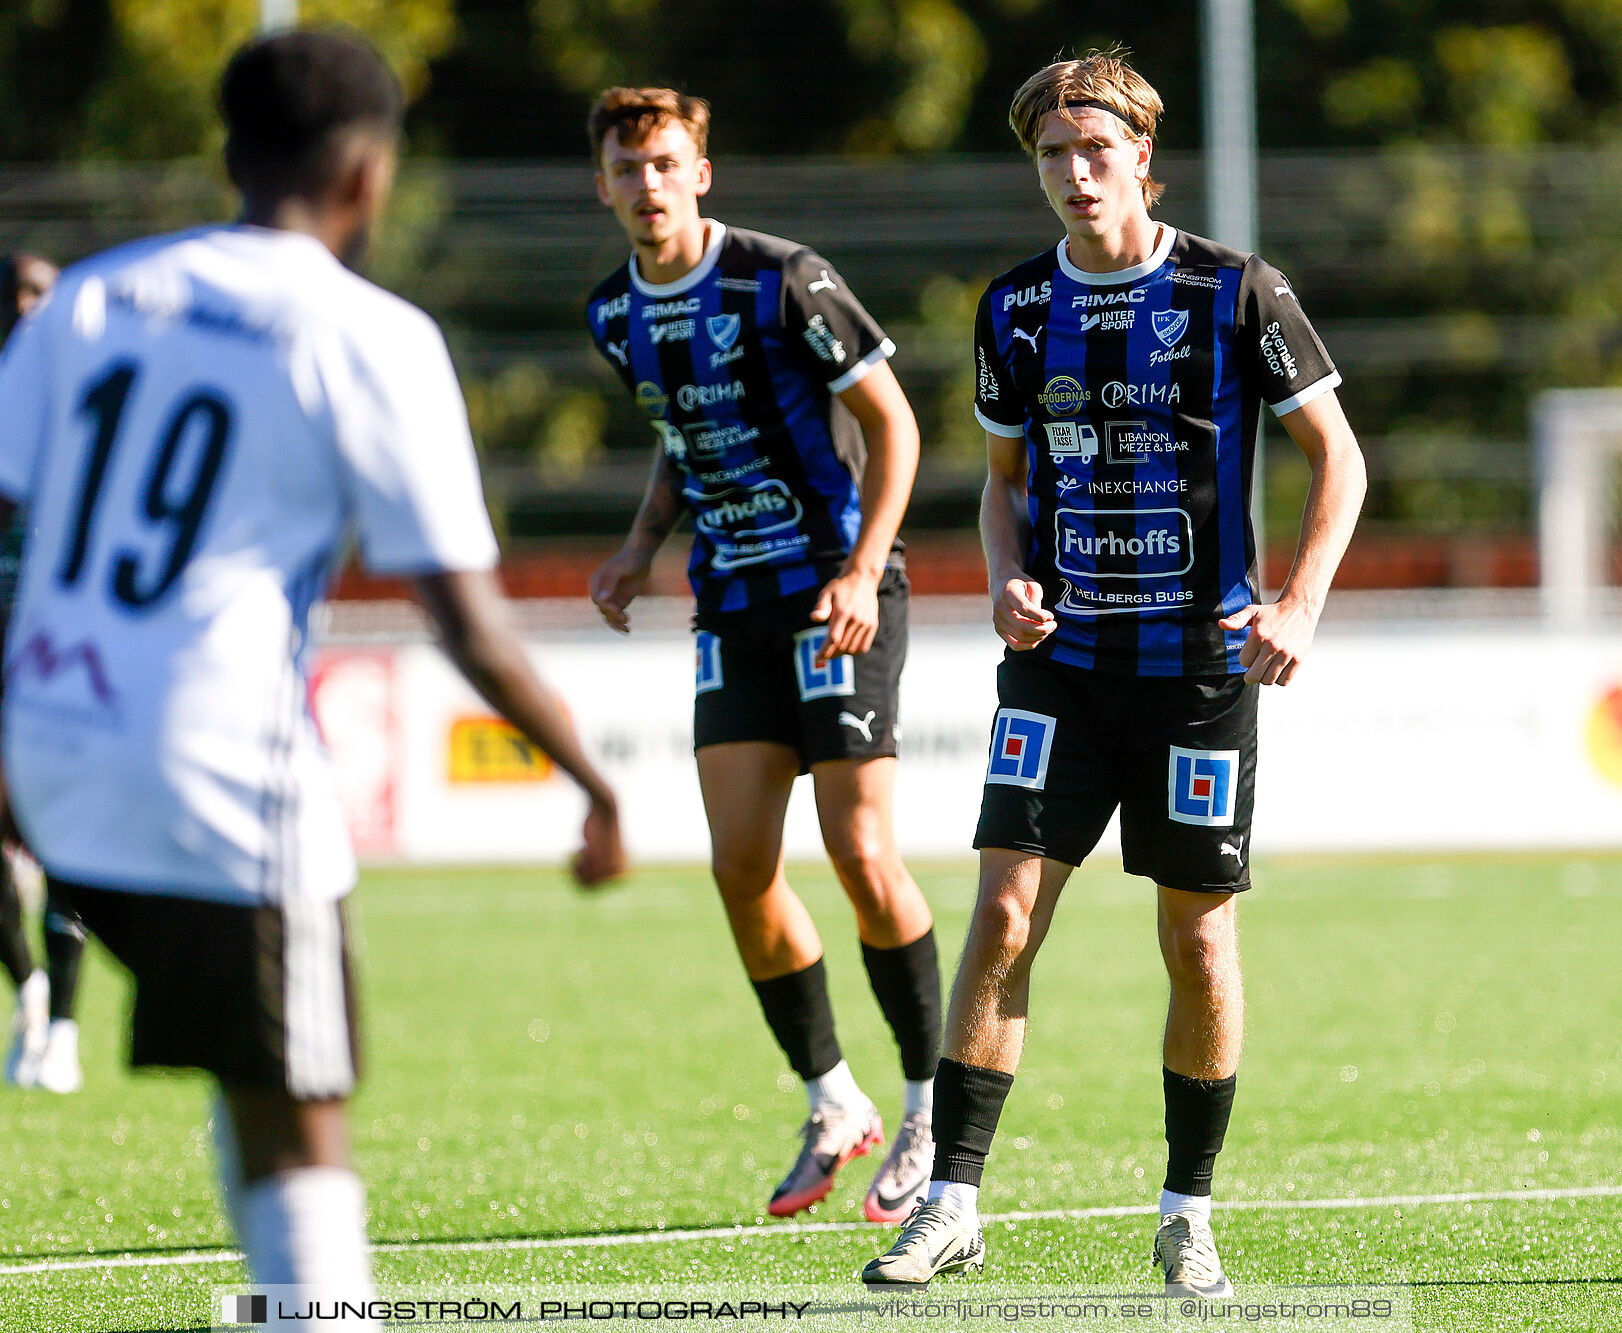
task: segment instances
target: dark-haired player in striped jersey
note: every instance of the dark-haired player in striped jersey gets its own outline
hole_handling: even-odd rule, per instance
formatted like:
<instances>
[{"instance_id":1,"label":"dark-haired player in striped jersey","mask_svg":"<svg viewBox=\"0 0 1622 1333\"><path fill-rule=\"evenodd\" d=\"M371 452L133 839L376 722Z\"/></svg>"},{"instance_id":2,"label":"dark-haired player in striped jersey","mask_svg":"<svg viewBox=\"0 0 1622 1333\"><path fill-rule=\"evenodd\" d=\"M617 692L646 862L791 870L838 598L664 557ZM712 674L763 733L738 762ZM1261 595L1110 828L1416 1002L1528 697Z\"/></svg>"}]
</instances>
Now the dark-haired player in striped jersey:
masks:
<instances>
[{"instance_id":1,"label":"dark-haired player in striped jersey","mask_svg":"<svg viewBox=\"0 0 1622 1333\"><path fill-rule=\"evenodd\" d=\"M1115 50L1046 66L1017 92L1009 118L1066 233L1058 245L993 281L976 320L977 415L987 432L990 471L981 514L996 630L1007 644L976 846L982 850L979 897L954 990L937 1082L937 1152L928 1201L889 1252L863 1270L870 1284L920 1284L944 1268L979 1266L984 1248L976 1207L981 1174L1024 1041L1030 969L1065 883L1120 808L1124 868L1158 884L1159 939L1171 987L1163 1055L1168 1166L1153 1253L1172 1291L1220 1297L1230 1291L1209 1225L1212 1175L1232 1105L1242 1032L1242 985L1235 938L1235 895L1248 887L1258 684L1289 684L1309 648L1332 577L1353 529L1365 489L1363 459L1333 391L1340 380L1284 277L1266 263L1150 218L1160 190L1149 171L1160 98ZM1295 562L1276 603L1257 603L1249 495L1261 404L1268 403L1313 469Z\"/></svg>"},{"instance_id":2,"label":"dark-haired player in striped jersey","mask_svg":"<svg viewBox=\"0 0 1622 1333\"><path fill-rule=\"evenodd\" d=\"M795 776L812 773L824 844L854 909L870 983L899 1045L905 1082L901 1128L864 1201L870 1220L899 1221L927 1182L931 1158L931 1080L939 1047L940 985L930 909L898 856L892 829L898 682L907 642L907 586L896 536L916 472L919 433L888 360L895 350L834 267L806 246L702 218L698 201L710 186L707 104L665 88L612 88L601 94L588 122L599 192L633 243L633 255L592 293L586 314L596 345L650 420L656 435L651 481L624 548L592 576L591 595L609 624L623 633L656 551L684 511L695 523L689 572L697 601L695 752L711 834L713 871L742 961L776 1040L805 1085L810 1106L803 1148L767 1208L786 1217L825 1198L841 1165L883 1141L880 1116L842 1058L827 993L818 931L784 876L781 833Z\"/></svg>"}]
</instances>

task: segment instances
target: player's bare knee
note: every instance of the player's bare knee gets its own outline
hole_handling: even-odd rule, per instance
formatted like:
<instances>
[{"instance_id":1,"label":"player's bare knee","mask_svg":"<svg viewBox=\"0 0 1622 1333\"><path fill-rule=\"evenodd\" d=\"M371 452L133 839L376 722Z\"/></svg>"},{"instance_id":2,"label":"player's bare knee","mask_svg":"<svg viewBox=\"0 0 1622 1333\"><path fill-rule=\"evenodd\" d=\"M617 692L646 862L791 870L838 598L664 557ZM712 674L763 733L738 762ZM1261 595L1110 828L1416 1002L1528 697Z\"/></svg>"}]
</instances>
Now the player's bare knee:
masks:
<instances>
[{"instance_id":1,"label":"player's bare knee","mask_svg":"<svg viewBox=\"0 0 1622 1333\"><path fill-rule=\"evenodd\" d=\"M971 947L978 947L988 965L1003 974L1017 967L1029 941L1031 930L1031 915L1029 906L1015 894L996 893L984 897L977 903L971 928Z\"/></svg>"},{"instance_id":2,"label":"player's bare knee","mask_svg":"<svg viewBox=\"0 0 1622 1333\"><path fill-rule=\"evenodd\" d=\"M831 845L828 850L831 862L847 894L860 910L865 906L877 913L886 914L893 901L894 890L902 872L900 863L892 848L877 840L867 841L854 840L848 843Z\"/></svg>"},{"instance_id":3,"label":"player's bare knee","mask_svg":"<svg viewBox=\"0 0 1622 1333\"><path fill-rule=\"evenodd\" d=\"M1175 983L1211 990L1218 989L1224 979L1237 964L1233 933L1227 921L1206 916L1185 922L1169 924L1161 933L1162 950L1168 972Z\"/></svg>"},{"instance_id":4,"label":"player's bare knee","mask_svg":"<svg viewBox=\"0 0 1622 1333\"><path fill-rule=\"evenodd\" d=\"M778 863L776 856L768 857L742 850L714 854L711 864L712 874L722 898L727 902L744 902L764 896L771 888L777 876Z\"/></svg>"}]
</instances>

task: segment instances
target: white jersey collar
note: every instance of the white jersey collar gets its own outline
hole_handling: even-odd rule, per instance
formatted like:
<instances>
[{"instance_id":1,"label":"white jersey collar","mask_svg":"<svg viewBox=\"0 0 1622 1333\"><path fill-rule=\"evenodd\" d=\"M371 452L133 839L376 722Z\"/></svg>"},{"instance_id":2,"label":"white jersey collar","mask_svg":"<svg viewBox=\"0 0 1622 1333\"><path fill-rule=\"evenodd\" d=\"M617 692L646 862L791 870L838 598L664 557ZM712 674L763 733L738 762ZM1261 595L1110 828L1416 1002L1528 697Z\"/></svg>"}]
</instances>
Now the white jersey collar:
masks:
<instances>
[{"instance_id":1,"label":"white jersey collar","mask_svg":"<svg viewBox=\"0 0 1622 1333\"><path fill-rule=\"evenodd\" d=\"M1176 228L1161 222L1159 239L1150 257L1137 265L1123 270L1097 273L1083 270L1074 265L1067 253L1067 237L1060 240L1056 252L1059 265L1066 276L1074 281L1091 286L1117 286L1138 281L1157 270L1168 258L1177 234Z\"/></svg>"},{"instance_id":2,"label":"white jersey collar","mask_svg":"<svg viewBox=\"0 0 1622 1333\"><path fill-rule=\"evenodd\" d=\"M703 219L708 232L708 239L705 250L698 264L686 274L672 282L661 284L649 283L641 277L634 250L630 261L629 270L632 284L641 295L652 297L670 297L686 292L707 277L717 263L726 231L725 225L715 219Z\"/></svg>"}]
</instances>

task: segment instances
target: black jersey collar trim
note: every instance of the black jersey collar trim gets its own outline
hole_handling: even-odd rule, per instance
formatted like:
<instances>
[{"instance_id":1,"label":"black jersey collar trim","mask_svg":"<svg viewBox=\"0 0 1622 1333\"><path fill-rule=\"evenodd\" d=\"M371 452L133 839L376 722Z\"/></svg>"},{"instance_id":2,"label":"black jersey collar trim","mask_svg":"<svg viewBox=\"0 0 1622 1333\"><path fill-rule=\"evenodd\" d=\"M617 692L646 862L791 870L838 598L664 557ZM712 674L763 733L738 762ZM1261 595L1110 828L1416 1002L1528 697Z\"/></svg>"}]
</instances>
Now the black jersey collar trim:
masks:
<instances>
[{"instance_id":1,"label":"black jersey collar trim","mask_svg":"<svg viewBox=\"0 0 1622 1333\"><path fill-rule=\"evenodd\" d=\"M1117 286L1138 281L1154 272L1167 261L1178 231L1168 224L1160 223L1161 235L1151 256L1141 263L1125 270L1096 273L1080 269L1071 261L1067 253L1067 238L1061 239L1056 248L1057 261L1065 275L1072 280L1091 286Z\"/></svg>"},{"instance_id":2,"label":"black jersey collar trim","mask_svg":"<svg viewBox=\"0 0 1622 1333\"><path fill-rule=\"evenodd\" d=\"M698 264L686 274L670 283L660 284L649 283L640 276L634 251L628 265L632 284L641 295L652 297L667 297L679 295L689 290L705 279L714 268L718 260L726 231L725 224L713 219L703 219L710 235L705 250Z\"/></svg>"}]
</instances>

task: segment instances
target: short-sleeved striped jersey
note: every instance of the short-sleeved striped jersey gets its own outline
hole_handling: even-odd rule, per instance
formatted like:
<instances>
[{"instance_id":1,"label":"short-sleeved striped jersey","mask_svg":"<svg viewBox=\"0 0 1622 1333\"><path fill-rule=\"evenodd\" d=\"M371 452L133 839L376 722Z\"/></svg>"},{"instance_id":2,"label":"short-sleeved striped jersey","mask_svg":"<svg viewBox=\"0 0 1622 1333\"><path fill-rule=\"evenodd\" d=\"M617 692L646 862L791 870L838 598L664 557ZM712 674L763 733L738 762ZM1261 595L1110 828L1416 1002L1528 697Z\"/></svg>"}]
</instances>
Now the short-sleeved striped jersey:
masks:
<instances>
[{"instance_id":1,"label":"short-sleeved striped jersey","mask_svg":"<svg viewBox=\"0 0 1622 1333\"><path fill-rule=\"evenodd\" d=\"M1245 633L1223 631L1216 621L1253 601L1255 549L1249 502L1261 402L1283 416L1341 382L1284 276L1258 259L1163 225L1154 254L1131 270L1091 274L1071 264L1064 242L995 279L981 300L976 326L977 418L993 434L1026 441L1031 532L1026 570L1041 583L1058 628L1037 651L1078 667L1149 676L1236 674Z\"/></svg>"},{"instance_id":2,"label":"short-sleeved striped jersey","mask_svg":"<svg viewBox=\"0 0 1622 1333\"><path fill-rule=\"evenodd\" d=\"M720 613L754 609L821 584L853 547L861 527L859 488L866 457L856 419L835 398L896 350L831 265L810 249L786 240L710 222L707 248L699 265L675 283L649 284L630 260L592 292L586 315L595 344L650 419L666 452L679 469L696 532L688 571L701 620Z\"/></svg>"}]
</instances>

